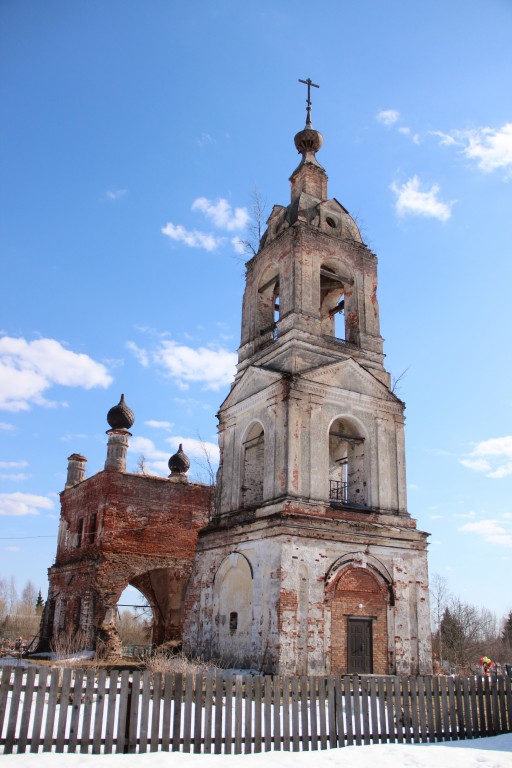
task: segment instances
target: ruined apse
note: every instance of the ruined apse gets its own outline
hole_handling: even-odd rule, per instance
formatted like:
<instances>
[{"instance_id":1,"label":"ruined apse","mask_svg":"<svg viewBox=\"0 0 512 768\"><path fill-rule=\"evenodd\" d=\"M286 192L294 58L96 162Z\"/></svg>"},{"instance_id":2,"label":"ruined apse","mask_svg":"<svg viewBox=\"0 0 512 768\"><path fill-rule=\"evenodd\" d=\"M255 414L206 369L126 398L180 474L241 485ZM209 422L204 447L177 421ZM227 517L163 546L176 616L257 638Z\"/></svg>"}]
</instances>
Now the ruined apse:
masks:
<instances>
[{"instance_id":1,"label":"ruined apse","mask_svg":"<svg viewBox=\"0 0 512 768\"><path fill-rule=\"evenodd\" d=\"M215 516L199 533L196 558L185 600L184 648L191 653L273 673L330 673L423 674L432 672L426 534L418 529L407 509L404 434L404 403L392 392L384 361L377 295L377 257L363 242L356 223L338 200L328 197L326 172L316 157L324 138L312 125L308 83L307 125L294 138L301 160L291 177L291 199L289 205L274 205L257 253L247 264L238 365L234 383L219 412L220 463Z\"/></svg>"},{"instance_id":2,"label":"ruined apse","mask_svg":"<svg viewBox=\"0 0 512 768\"><path fill-rule=\"evenodd\" d=\"M49 591L41 626L39 650L48 650L60 636L77 636L83 646L93 649L100 643L110 657L121 654L121 646L116 626L117 602L127 585L133 585L146 597L153 615L152 643L180 643L182 635L184 596L192 568L199 529L207 523L211 501L211 489L205 485L189 483L187 473L190 463L181 447L169 460L170 476L166 478L126 472L126 456L135 416L122 396L120 402L108 411L107 452L104 470L85 478L86 457L75 453L69 457L66 487L60 496L61 510L57 551L54 565L49 570Z\"/></svg>"}]
</instances>

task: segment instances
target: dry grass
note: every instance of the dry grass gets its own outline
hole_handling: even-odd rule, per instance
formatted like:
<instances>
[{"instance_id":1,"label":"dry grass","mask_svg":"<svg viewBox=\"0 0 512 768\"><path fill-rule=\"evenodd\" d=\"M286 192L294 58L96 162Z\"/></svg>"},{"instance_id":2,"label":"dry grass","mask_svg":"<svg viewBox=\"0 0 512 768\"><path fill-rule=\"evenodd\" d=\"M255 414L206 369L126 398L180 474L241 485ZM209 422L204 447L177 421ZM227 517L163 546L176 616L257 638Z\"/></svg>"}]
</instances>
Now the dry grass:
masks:
<instances>
[{"instance_id":1,"label":"dry grass","mask_svg":"<svg viewBox=\"0 0 512 768\"><path fill-rule=\"evenodd\" d=\"M213 661L205 662L200 658L190 659L182 653L172 654L161 650L157 650L144 658L144 666L152 675L156 673L175 673L200 675L213 674L217 672L218 668Z\"/></svg>"},{"instance_id":2,"label":"dry grass","mask_svg":"<svg viewBox=\"0 0 512 768\"><path fill-rule=\"evenodd\" d=\"M71 657L75 656L86 649L86 639L83 632L78 632L73 635L63 632L61 632L53 638L50 648L54 654L54 661L61 662L70 660L75 661Z\"/></svg>"},{"instance_id":3,"label":"dry grass","mask_svg":"<svg viewBox=\"0 0 512 768\"><path fill-rule=\"evenodd\" d=\"M51 649L54 655L52 664L62 669L65 668L75 669L82 668L97 668L101 659L101 655L97 653L93 658L84 658L83 652L88 650L86 633L80 631L72 635L65 633L61 633L53 638L51 645Z\"/></svg>"}]
</instances>

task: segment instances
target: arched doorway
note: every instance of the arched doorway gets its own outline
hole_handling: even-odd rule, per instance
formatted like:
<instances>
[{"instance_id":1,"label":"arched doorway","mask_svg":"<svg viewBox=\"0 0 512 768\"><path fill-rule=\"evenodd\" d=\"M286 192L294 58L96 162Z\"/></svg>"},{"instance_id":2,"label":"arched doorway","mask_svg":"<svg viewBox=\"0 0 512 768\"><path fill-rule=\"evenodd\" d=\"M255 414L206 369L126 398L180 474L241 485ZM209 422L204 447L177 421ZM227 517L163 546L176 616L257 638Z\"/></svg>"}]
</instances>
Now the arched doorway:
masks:
<instances>
[{"instance_id":1,"label":"arched doorway","mask_svg":"<svg viewBox=\"0 0 512 768\"><path fill-rule=\"evenodd\" d=\"M349 564L344 568L330 588L331 606L331 673L336 674L389 674L388 649L388 608L390 604L390 592L389 587L382 578L370 568Z\"/></svg>"}]
</instances>

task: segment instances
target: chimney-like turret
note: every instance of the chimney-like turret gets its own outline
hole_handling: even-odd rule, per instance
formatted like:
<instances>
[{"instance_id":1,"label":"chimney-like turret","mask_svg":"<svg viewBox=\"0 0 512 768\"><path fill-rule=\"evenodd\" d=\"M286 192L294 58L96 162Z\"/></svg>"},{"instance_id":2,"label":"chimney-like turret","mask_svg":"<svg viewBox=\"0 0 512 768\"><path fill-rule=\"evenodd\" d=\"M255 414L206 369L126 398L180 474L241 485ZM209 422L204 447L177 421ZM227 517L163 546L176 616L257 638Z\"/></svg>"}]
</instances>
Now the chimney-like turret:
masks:
<instances>
[{"instance_id":1,"label":"chimney-like turret","mask_svg":"<svg viewBox=\"0 0 512 768\"><path fill-rule=\"evenodd\" d=\"M85 478L85 465L87 461L86 457L76 453L72 453L68 458L67 478L65 486L65 489L70 488L82 482Z\"/></svg>"}]
</instances>

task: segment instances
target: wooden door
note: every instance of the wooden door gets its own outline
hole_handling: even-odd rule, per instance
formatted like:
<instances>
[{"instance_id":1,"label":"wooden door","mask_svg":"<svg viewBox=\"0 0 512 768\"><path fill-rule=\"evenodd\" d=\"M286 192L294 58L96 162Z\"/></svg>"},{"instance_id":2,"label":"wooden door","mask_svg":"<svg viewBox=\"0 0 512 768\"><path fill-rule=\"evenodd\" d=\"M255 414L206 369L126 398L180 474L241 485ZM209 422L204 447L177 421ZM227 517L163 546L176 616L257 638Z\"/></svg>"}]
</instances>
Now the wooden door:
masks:
<instances>
[{"instance_id":1,"label":"wooden door","mask_svg":"<svg viewBox=\"0 0 512 768\"><path fill-rule=\"evenodd\" d=\"M369 674L373 673L372 623L372 620L360 619L348 619L348 663L347 668L349 674Z\"/></svg>"}]
</instances>

